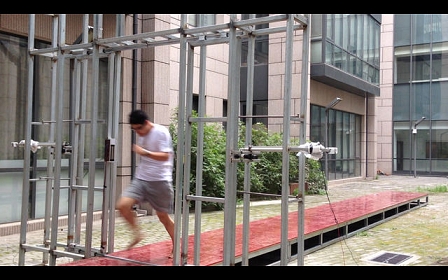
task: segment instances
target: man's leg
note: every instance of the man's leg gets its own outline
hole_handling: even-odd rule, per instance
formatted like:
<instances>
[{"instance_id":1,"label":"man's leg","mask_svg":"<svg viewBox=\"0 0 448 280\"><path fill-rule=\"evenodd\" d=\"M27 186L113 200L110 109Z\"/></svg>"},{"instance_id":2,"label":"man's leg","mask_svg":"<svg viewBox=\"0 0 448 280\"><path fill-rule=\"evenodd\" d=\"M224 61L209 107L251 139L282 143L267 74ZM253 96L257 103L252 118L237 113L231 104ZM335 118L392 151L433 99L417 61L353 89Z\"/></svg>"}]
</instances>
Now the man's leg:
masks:
<instances>
[{"instance_id":1,"label":"man's leg","mask_svg":"<svg viewBox=\"0 0 448 280\"><path fill-rule=\"evenodd\" d=\"M127 197L121 197L119 201L117 203L117 208L120 212L121 216L125 219L131 228L132 232L133 230L134 237L133 241L128 245L128 249L134 246L138 243L143 239L143 235L141 234L139 226L136 219L135 215L132 211L132 207L134 206L137 201L135 199Z\"/></svg>"},{"instance_id":2,"label":"man's leg","mask_svg":"<svg viewBox=\"0 0 448 280\"><path fill-rule=\"evenodd\" d=\"M173 220L168 213L156 211L158 217L160 222L163 224L170 237L172 241L173 249L174 247L174 222ZM172 257L172 256L173 255L169 256Z\"/></svg>"}]
</instances>

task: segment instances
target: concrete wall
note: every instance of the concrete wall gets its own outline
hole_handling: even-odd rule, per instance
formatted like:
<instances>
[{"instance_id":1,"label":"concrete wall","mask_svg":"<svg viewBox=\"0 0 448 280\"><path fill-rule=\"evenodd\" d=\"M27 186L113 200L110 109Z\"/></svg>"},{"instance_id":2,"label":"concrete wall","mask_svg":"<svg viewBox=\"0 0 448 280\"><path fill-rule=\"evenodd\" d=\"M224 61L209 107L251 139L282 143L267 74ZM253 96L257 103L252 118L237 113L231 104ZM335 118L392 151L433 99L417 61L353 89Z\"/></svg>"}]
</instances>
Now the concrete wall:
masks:
<instances>
[{"instance_id":1,"label":"concrete wall","mask_svg":"<svg viewBox=\"0 0 448 280\"><path fill-rule=\"evenodd\" d=\"M382 16L381 39L381 60L380 79L381 95L377 99L377 113L376 115L378 128L377 147L378 169L388 174L392 174L393 169L392 162L393 155L392 152L393 148L392 144L393 138L393 70L394 53L393 42L394 39L393 34L394 28L393 24L394 16L393 14L385 14Z\"/></svg>"}]
</instances>

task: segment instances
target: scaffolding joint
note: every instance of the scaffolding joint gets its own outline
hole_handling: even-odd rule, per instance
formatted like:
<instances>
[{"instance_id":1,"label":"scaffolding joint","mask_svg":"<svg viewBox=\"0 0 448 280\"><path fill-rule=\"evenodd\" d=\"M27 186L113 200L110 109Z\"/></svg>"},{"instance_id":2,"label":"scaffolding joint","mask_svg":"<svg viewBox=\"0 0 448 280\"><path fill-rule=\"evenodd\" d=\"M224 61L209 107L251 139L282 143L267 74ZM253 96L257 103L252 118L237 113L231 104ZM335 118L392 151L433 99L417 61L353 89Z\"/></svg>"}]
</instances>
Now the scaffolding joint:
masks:
<instances>
[{"instance_id":1,"label":"scaffolding joint","mask_svg":"<svg viewBox=\"0 0 448 280\"><path fill-rule=\"evenodd\" d=\"M258 151L255 151L251 150L251 146L249 146L247 150L243 150L241 149L238 151L233 151L231 152L232 156L232 161L249 162L257 162L261 160L258 157L258 155L262 152Z\"/></svg>"},{"instance_id":2,"label":"scaffolding joint","mask_svg":"<svg viewBox=\"0 0 448 280\"><path fill-rule=\"evenodd\" d=\"M62 154L72 154L73 147L71 146L69 142L64 141L62 145Z\"/></svg>"}]
</instances>

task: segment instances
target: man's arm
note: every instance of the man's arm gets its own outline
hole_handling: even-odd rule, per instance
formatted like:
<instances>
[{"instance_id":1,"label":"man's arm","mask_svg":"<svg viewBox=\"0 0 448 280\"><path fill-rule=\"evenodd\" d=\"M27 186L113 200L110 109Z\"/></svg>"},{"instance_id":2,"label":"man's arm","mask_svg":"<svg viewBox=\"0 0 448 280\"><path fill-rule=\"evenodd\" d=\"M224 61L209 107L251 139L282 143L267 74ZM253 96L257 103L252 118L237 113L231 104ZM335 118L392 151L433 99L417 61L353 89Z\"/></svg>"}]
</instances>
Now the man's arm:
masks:
<instances>
[{"instance_id":1,"label":"man's arm","mask_svg":"<svg viewBox=\"0 0 448 280\"><path fill-rule=\"evenodd\" d=\"M133 151L138 154L142 156L145 156L155 160L161 161L165 161L169 160L169 153L167 152L159 152L149 151L136 144L133 144Z\"/></svg>"}]
</instances>

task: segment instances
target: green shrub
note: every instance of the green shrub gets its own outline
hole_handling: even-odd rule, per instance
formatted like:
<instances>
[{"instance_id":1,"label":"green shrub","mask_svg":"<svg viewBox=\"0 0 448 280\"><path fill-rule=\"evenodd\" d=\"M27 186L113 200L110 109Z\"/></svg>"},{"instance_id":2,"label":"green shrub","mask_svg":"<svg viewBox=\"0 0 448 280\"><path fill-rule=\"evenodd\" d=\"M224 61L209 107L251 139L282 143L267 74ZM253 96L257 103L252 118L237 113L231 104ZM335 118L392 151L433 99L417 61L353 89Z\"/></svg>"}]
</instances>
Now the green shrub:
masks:
<instances>
[{"instance_id":1,"label":"green shrub","mask_svg":"<svg viewBox=\"0 0 448 280\"><path fill-rule=\"evenodd\" d=\"M317 160L309 158L305 158L305 178L306 186L306 194L324 194L326 189L327 180L326 180L324 171L322 169L321 160ZM298 158L296 157L290 159L290 182L298 182ZM296 196L298 192L297 189L291 194Z\"/></svg>"},{"instance_id":2,"label":"green shrub","mask_svg":"<svg viewBox=\"0 0 448 280\"><path fill-rule=\"evenodd\" d=\"M308 184L308 188L307 193L310 194L321 194L325 191L327 183L327 181L325 177L325 173L321 170L321 163L320 161L307 158L306 160L305 169L306 174L305 176L305 180Z\"/></svg>"},{"instance_id":3,"label":"green shrub","mask_svg":"<svg viewBox=\"0 0 448 280\"><path fill-rule=\"evenodd\" d=\"M221 124L215 123L204 123L202 181L202 195L213 197L225 197L225 192L226 140L226 133ZM265 152L258 155L259 161L254 161L250 163L250 191L256 193L277 194L281 194L282 182L282 152ZM320 165L319 161L306 158L305 181L308 182L309 188L307 193L318 194L325 188L326 181L324 176L320 169ZM251 146L282 146L283 137L281 133L270 133L263 124L257 123L252 126ZM198 123L192 123L191 154L190 176L189 181L190 194L196 194L197 131ZM298 178L298 160L295 153L290 153L289 162L289 182L297 182ZM178 141L177 110L172 116L169 129L173 139L173 146L175 153L175 162L178 160L176 154ZM242 191L244 190L245 166L246 162L239 162L237 169L237 191ZM240 122L238 129L238 147L246 147L245 140L246 128L244 124ZM211 202L202 202L202 208L217 210L222 209L223 204ZM251 199L272 199L272 196L261 196L251 195ZM176 166L174 166L173 173L173 179L176 183ZM237 199L241 200L244 195L240 192L237 195ZM192 116L197 118L197 113L193 111ZM195 205L193 202L189 209L194 209ZM293 141L290 145L296 145Z\"/></svg>"},{"instance_id":4,"label":"green shrub","mask_svg":"<svg viewBox=\"0 0 448 280\"><path fill-rule=\"evenodd\" d=\"M202 179L202 196L219 197L224 197L225 192L225 169L226 161L225 157L226 141L226 137L225 132L221 125L215 123L204 125L203 152ZM190 194L196 194L196 174L197 152L197 123L193 123L192 126L191 149L191 169L189 181L190 183ZM172 116L172 120L169 129L173 139L173 146L175 153L175 162L178 160L176 155L178 140L177 112ZM222 207L218 204L209 202L203 202L203 207L215 206L219 209ZM173 181L176 182L176 166L173 167ZM193 117L197 117L197 113L193 111ZM194 210L194 203L189 206Z\"/></svg>"}]
</instances>

